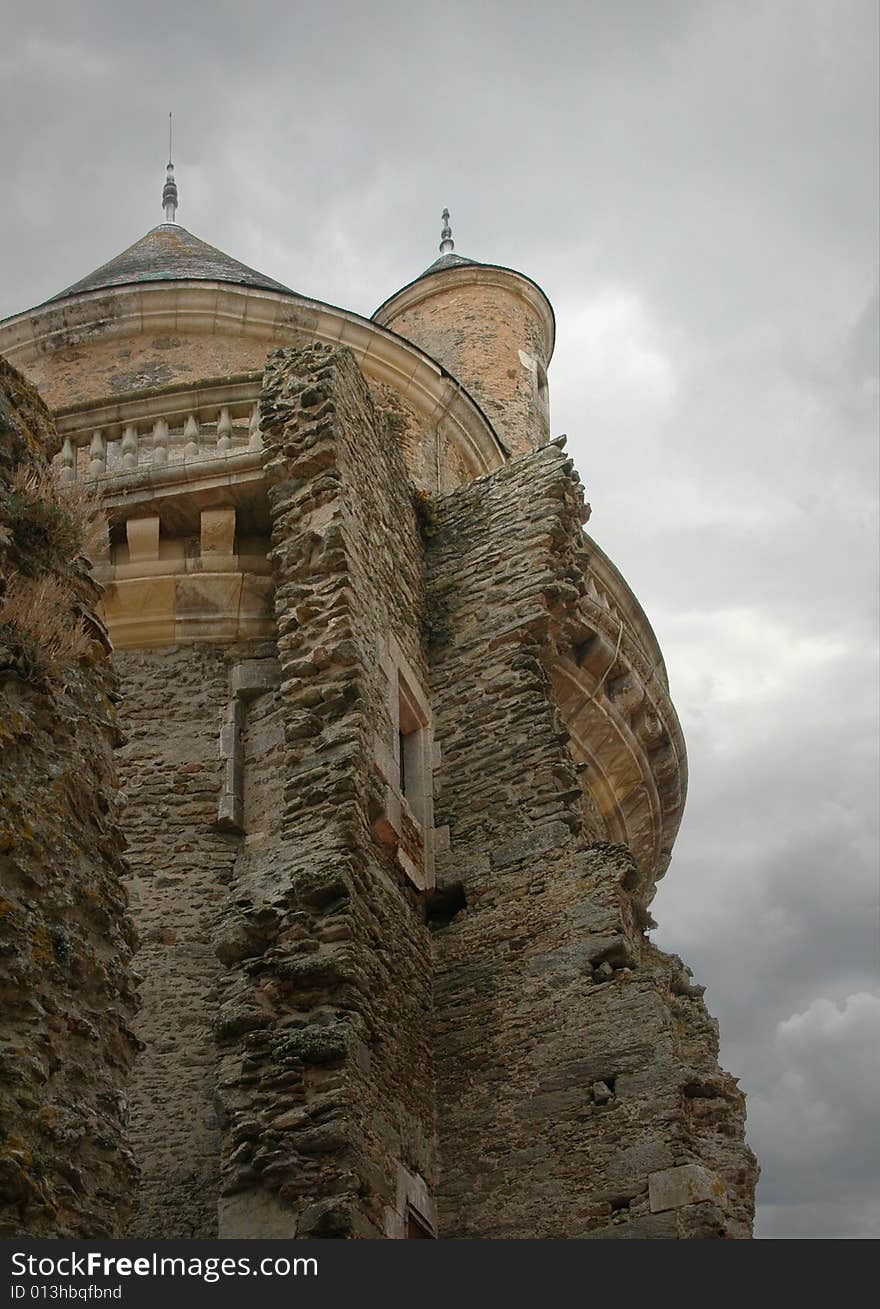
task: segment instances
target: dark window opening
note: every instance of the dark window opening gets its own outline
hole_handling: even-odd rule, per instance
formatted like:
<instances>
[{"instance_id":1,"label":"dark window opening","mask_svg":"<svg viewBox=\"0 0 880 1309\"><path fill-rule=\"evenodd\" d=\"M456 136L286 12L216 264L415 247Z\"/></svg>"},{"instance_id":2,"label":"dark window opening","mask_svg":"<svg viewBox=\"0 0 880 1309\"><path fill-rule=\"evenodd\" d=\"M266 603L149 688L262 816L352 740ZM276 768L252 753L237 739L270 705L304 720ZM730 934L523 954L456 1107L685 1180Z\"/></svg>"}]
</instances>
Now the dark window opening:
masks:
<instances>
[{"instance_id":1,"label":"dark window opening","mask_svg":"<svg viewBox=\"0 0 880 1309\"><path fill-rule=\"evenodd\" d=\"M426 898L425 903L426 923L433 932L448 926L459 913L468 907L463 883L459 881L431 889Z\"/></svg>"},{"instance_id":2,"label":"dark window opening","mask_svg":"<svg viewBox=\"0 0 880 1309\"><path fill-rule=\"evenodd\" d=\"M399 676L398 689L398 718L399 786L400 794L410 802L417 817L421 817L419 801L426 788L424 749L424 731L427 721L415 697L404 682L403 678Z\"/></svg>"},{"instance_id":3,"label":"dark window opening","mask_svg":"<svg viewBox=\"0 0 880 1309\"><path fill-rule=\"evenodd\" d=\"M410 1206L408 1206L406 1217L406 1239L436 1239L435 1234L427 1221Z\"/></svg>"}]
</instances>

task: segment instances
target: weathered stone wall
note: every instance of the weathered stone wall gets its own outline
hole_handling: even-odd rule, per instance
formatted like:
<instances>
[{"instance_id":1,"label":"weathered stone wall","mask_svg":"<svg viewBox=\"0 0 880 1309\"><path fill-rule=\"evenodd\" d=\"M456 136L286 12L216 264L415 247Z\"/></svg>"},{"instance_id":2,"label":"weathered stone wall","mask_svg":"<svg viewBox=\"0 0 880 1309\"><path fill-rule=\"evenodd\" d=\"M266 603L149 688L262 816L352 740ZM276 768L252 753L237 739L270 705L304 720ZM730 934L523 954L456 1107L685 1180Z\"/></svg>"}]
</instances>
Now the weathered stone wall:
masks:
<instances>
[{"instance_id":1,"label":"weathered stone wall","mask_svg":"<svg viewBox=\"0 0 880 1309\"><path fill-rule=\"evenodd\" d=\"M417 487L427 492L446 492L468 483L483 470L468 459L443 422L429 421L391 385L383 384L370 387L374 402L387 424L388 430L401 452L408 475Z\"/></svg>"},{"instance_id":2,"label":"weathered stone wall","mask_svg":"<svg viewBox=\"0 0 880 1309\"><path fill-rule=\"evenodd\" d=\"M450 849L438 862L438 892L457 913L436 932L435 1033L442 1182L439 1200L442 1236L527 1238L748 1236L756 1167L743 1141L743 1099L732 1079L718 1068L716 1029L681 963L656 951L643 937L645 889L629 851L606 842L600 821L586 805L546 666L572 640L574 603L584 588L582 500L568 461L553 445L437 502L426 584L439 609L430 680L442 758L435 777L437 826L449 825Z\"/></svg>"},{"instance_id":3,"label":"weathered stone wall","mask_svg":"<svg viewBox=\"0 0 880 1309\"><path fill-rule=\"evenodd\" d=\"M228 664L231 654L221 646L189 645L116 654L122 694L121 721L126 740L118 755L123 803L122 820L128 844L129 893L141 944L134 966L142 977L142 1008L136 1030L144 1046L135 1066L130 1095L132 1144L142 1172L129 1236L145 1239L215 1236L220 1140L212 1100L216 1079L217 1055L212 1028L216 1007L215 983L221 970L213 950L212 930L221 909L239 844L236 835L215 830L224 771L217 744L228 698Z\"/></svg>"},{"instance_id":4,"label":"weathered stone wall","mask_svg":"<svg viewBox=\"0 0 880 1309\"><path fill-rule=\"evenodd\" d=\"M112 293L106 296L100 318L104 333L77 326L66 330L65 348L44 353L29 365L29 375L53 409L64 411L75 406L176 384L187 385L198 379L224 378L261 370L270 342L263 336L214 332L182 332L173 329L142 333L133 326L124 334L114 322L116 303ZM56 310L63 334L66 307L61 303Z\"/></svg>"},{"instance_id":5,"label":"weathered stone wall","mask_svg":"<svg viewBox=\"0 0 880 1309\"><path fill-rule=\"evenodd\" d=\"M261 403L270 490L280 689L266 712L283 726L283 793L274 805L261 800L260 840L244 842L216 948L226 966L216 1033L225 1050L218 1087L223 1114L221 1236L378 1237L399 1232L408 1187L421 1193L424 1211L435 1179L433 1087L429 1062L430 951L417 897L407 886L392 849L379 845L372 830L385 805L385 784L377 769L377 749L392 750L386 648L391 639L420 677L426 675L419 642L421 549L405 471L393 436L379 416L349 351L317 348L270 355ZM266 794L268 776L254 787Z\"/></svg>"},{"instance_id":6,"label":"weathered stone wall","mask_svg":"<svg viewBox=\"0 0 880 1309\"><path fill-rule=\"evenodd\" d=\"M547 443L549 436L549 404L547 393L548 346L543 327L533 308L518 294L492 281L488 271L483 282L464 282L464 277L481 277L482 270L457 270L433 275L425 284L433 293L387 318L381 314L378 320L423 349L464 384L483 409L508 449L520 455Z\"/></svg>"},{"instance_id":7,"label":"weathered stone wall","mask_svg":"<svg viewBox=\"0 0 880 1309\"><path fill-rule=\"evenodd\" d=\"M48 412L32 389L0 358L0 1014L0 1235L92 1238L118 1235L128 1209L135 1171L124 1130L126 1077L136 1046L128 1024L136 1007L130 965L133 937L120 878L124 870L111 749L116 739L115 682L105 636L93 613L99 595L84 559L86 513L54 489L46 464L57 443Z\"/></svg>"}]
</instances>

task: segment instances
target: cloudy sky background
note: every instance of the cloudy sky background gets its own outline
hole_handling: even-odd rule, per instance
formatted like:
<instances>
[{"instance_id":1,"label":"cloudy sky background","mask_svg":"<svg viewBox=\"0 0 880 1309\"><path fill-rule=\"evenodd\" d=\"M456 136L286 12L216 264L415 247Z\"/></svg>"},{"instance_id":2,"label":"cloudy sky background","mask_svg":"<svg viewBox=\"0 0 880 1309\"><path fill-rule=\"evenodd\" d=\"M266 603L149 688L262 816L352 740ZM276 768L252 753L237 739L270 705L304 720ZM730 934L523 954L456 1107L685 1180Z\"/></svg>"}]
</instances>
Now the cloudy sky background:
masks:
<instances>
[{"instance_id":1,"label":"cloudy sky background","mask_svg":"<svg viewBox=\"0 0 880 1309\"><path fill-rule=\"evenodd\" d=\"M660 945L684 954L721 1023L723 1059L749 1093L749 1137L762 1162L758 1235L768 1238L880 1236L877 1142L880 1032L877 938L877 809L878 5L872 0L604 0L598 3L350 3L33 1L7 8L0 59L5 202L0 209L0 316L35 305L113 256L159 220L168 109L174 109L181 222L203 238L301 292L366 314L436 257L440 209L450 206L458 252L522 269L544 286L558 313L558 349L550 371L553 434L565 431L594 507L590 529L628 578L658 632L689 747L692 784L680 840L654 907Z\"/></svg>"}]
</instances>

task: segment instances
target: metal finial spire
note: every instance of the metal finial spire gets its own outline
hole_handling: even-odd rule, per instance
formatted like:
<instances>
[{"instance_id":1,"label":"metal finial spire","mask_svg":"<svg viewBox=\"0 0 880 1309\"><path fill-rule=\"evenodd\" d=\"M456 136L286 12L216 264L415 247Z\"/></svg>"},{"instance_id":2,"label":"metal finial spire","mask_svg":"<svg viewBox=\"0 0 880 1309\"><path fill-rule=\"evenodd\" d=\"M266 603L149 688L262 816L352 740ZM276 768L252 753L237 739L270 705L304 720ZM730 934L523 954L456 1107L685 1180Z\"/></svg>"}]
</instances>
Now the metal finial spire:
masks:
<instances>
[{"instance_id":1,"label":"metal finial spire","mask_svg":"<svg viewBox=\"0 0 880 1309\"><path fill-rule=\"evenodd\" d=\"M454 242L452 238L452 233L449 220L450 220L449 210L444 208L442 215L443 226L441 232L441 242L439 248L441 255L451 253L454 249Z\"/></svg>"},{"instance_id":2,"label":"metal finial spire","mask_svg":"<svg viewBox=\"0 0 880 1309\"><path fill-rule=\"evenodd\" d=\"M165 185L163 190L162 201L165 212L165 221L169 223L176 223L176 212L178 204L178 193L174 175L174 167L171 161L172 153L172 115L169 111L169 160L167 165Z\"/></svg>"}]
</instances>

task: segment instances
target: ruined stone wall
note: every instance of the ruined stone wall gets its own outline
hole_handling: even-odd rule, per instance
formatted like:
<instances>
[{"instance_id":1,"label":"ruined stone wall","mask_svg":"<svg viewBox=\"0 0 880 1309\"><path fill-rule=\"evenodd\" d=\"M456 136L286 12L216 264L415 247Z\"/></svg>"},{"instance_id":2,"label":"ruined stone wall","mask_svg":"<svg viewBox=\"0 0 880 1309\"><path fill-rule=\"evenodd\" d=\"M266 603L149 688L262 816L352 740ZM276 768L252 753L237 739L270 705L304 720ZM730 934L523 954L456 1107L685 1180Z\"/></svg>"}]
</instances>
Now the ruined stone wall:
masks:
<instances>
[{"instance_id":1,"label":"ruined stone wall","mask_svg":"<svg viewBox=\"0 0 880 1309\"><path fill-rule=\"evenodd\" d=\"M129 1026L136 1004L130 968L133 937L121 882L124 866L117 818L112 747L116 739L115 684L106 638L93 613L99 595L84 559L87 510L59 494L47 471L47 459L57 445L49 414L31 387L0 358L0 1014L0 1235L94 1238L118 1235L129 1207L135 1169L124 1131L126 1078L136 1045Z\"/></svg>"},{"instance_id":2,"label":"ruined stone wall","mask_svg":"<svg viewBox=\"0 0 880 1309\"><path fill-rule=\"evenodd\" d=\"M755 1166L743 1139L743 1097L717 1063L717 1032L682 964L648 945L639 873L627 848L607 843L597 815L588 811L545 666L571 639L572 604L583 590L583 503L568 460L553 445L438 501L426 583L439 609L430 682L442 754L435 777L437 826L449 825L450 850L438 860L438 891L456 913L435 932L435 1046L442 1173L439 1201L442 1236L530 1238L747 1236L750 1232Z\"/></svg>"},{"instance_id":3,"label":"ruined stone wall","mask_svg":"<svg viewBox=\"0 0 880 1309\"><path fill-rule=\"evenodd\" d=\"M407 1194L418 1193L424 1212L435 1180L433 1090L429 1058L430 952L420 909L391 848L378 844L372 825L383 817L387 789L376 758L392 750L388 671L389 642L424 677L419 635L421 549L406 476L393 435L377 413L349 351L317 348L270 355L261 405L270 489L280 688L263 710L284 732L282 793L268 802L269 775L254 788L262 816L259 840L244 839L216 948L225 965L217 1033L225 1052L218 1085L223 1118L220 1236L400 1236Z\"/></svg>"}]
</instances>

